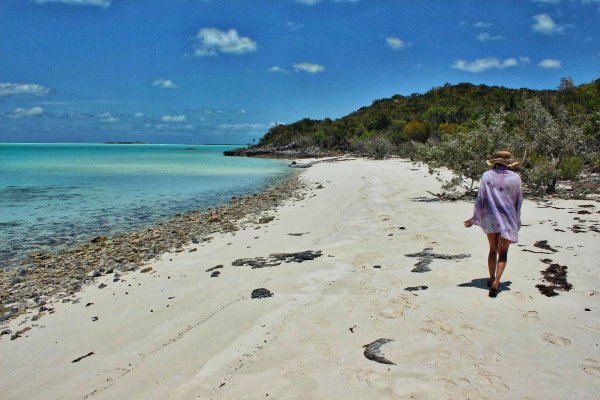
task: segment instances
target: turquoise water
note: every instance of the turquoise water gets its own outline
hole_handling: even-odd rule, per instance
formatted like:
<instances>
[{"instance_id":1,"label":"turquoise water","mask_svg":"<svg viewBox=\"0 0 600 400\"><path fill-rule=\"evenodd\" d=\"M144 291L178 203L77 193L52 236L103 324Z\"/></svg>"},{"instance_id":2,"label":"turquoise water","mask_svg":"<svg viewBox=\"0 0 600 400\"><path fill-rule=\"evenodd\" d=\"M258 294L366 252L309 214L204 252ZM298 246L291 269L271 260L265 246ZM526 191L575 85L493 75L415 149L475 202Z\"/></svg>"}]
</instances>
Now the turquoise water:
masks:
<instances>
[{"instance_id":1,"label":"turquoise water","mask_svg":"<svg viewBox=\"0 0 600 400\"><path fill-rule=\"evenodd\" d=\"M0 267L10 267L31 251L57 251L79 243L86 242L97 235L110 235L150 225L179 213L226 203L231 196L255 192L288 176L291 172L284 161L223 156L222 152L235 146L138 145L80 144L0 144Z\"/></svg>"}]
</instances>

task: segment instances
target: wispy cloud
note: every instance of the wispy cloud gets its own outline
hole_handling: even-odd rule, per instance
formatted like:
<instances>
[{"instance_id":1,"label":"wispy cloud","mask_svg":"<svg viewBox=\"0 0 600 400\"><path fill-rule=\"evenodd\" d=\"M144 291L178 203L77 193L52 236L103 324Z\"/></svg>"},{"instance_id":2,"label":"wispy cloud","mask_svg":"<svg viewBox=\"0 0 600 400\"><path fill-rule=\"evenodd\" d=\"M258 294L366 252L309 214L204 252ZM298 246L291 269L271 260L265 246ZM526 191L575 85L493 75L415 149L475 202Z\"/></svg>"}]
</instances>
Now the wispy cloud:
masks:
<instances>
[{"instance_id":1,"label":"wispy cloud","mask_svg":"<svg viewBox=\"0 0 600 400\"><path fill-rule=\"evenodd\" d=\"M187 120L187 116L183 115L165 115L161 117L161 121L164 122L184 122Z\"/></svg>"},{"instance_id":2,"label":"wispy cloud","mask_svg":"<svg viewBox=\"0 0 600 400\"><path fill-rule=\"evenodd\" d=\"M257 51L257 43L248 37L243 37L238 34L237 30L233 29L226 31L222 31L216 28L201 28L195 38L197 42L194 49L194 55L199 57L208 56L214 56L219 53L236 54L240 54Z\"/></svg>"},{"instance_id":3,"label":"wispy cloud","mask_svg":"<svg viewBox=\"0 0 600 400\"><path fill-rule=\"evenodd\" d=\"M483 42L499 40L505 39L505 36L499 35L491 35L490 33L486 32L481 32L476 35L476 39L481 42Z\"/></svg>"},{"instance_id":4,"label":"wispy cloud","mask_svg":"<svg viewBox=\"0 0 600 400\"><path fill-rule=\"evenodd\" d=\"M548 35L559 34L564 33L564 26L558 24L554 21L550 15L546 14L540 14L532 17L535 22L531 27L533 31L539 33Z\"/></svg>"},{"instance_id":5,"label":"wispy cloud","mask_svg":"<svg viewBox=\"0 0 600 400\"><path fill-rule=\"evenodd\" d=\"M112 116L110 112L104 112L106 113L99 114L98 117L99 117L101 122L115 122L119 120L113 116Z\"/></svg>"},{"instance_id":6,"label":"wispy cloud","mask_svg":"<svg viewBox=\"0 0 600 400\"><path fill-rule=\"evenodd\" d=\"M250 130L265 129L266 125L258 123L237 123L235 124L223 124L219 125L219 128L229 130Z\"/></svg>"},{"instance_id":7,"label":"wispy cloud","mask_svg":"<svg viewBox=\"0 0 600 400\"><path fill-rule=\"evenodd\" d=\"M132 115L136 118L139 118L144 117L144 113L140 112L137 112Z\"/></svg>"},{"instance_id":8,"label":"wispy cloud","mask_svg":"<svg viewBox=\"0 0 600 400\"><path fill-rule=\"evenodd\" d=\"M44 96L52 94L52 90L40 85L28 83L0 83L0 97L21 96Z\"/></svg>"},{"instance_id":9,"label":"wispy cloud","mask_svg":"<svg viewBox=\"0 0 600 400\"><path fill-rule=\"evenodd\" d=\"M314 74L314 73L318 73L322 72L326 69L323 65L304 62L306 63L301 63L293 64L293 67L296 72L301 71Z\"/></svg>"},{"instance_id":10,"label":"wispy cloud","mask_svg":"<svg viewBox=\"0 0 600 400\"><path fill-rule=\"evenodd\" d=\"M554 59L544 59L538 63L538 67L545 69L556 69L560 68L562 64L560 60Z\"/></svg>"},{"instance_id":11,"label":"wispy cloud","mask_svg":"<svg viewBox=\"0 0 600 400\"><path fill-rule=\"evenodd\" d=\"M558 4L563 0L533 0L534 2L546 4Z\"/></svg>"},{"instance_id":12,"label":"wispy cloud","mask_svg":"<svg viewBox=\"0 0 600 400\"><path fill-rule=\"evenodd\" d=\"M111 0L35 0L36 4L55 3L61 3L65 4L74 5L87 6L85 5L93 6L97 6L105 8L109 7L111 4Z\"/></svg>"},{"instance_id":13,"label":"wispy cloud","mask_svg":"<svg viewBox=\"0 0 600 400\"><path fill-rule=\"evenodd\" d=\"M287 74L288 72L287 70L280 67L276 65L267 69L268 72L277 73Z\"/></svg>"},{"instance_id":14,"label":"wispy cloud","mask_svg":"<svg viewBox=\"0 0 600 400\"><path fill-rule=\"evenodd\" d=\"M481 21L479 21L475 23L472 25L476 28L481 29L485 29L489 28L493 26L493 23Z\"/></svg>"},{"instance_id":15,"label":"wispy cloud","mask_svg":"<svg viewBox=\"0 0 600 400\"><path fill-rule=\"evenodd\" d=\"M7 117L12 118L26 118L31 117L40 116L44 114L44 110L40 107L36 106L29 109L20 108L16 108L13 112L7 114Z\"/></svg>"},{"instance_id":16,"label":"wispy cloud","mask_svg":"<svg viewBox=\"0 0 600 400\"><path fill-rule=\"evenodd\" d=\"M386 40L387 45L391 48L395 50L404 48L408 46L409 44L401 39L397 37L387 37Z\"/></svg>"},{"instance_id":17,"label":"wispy cloud","mask_svg":"<svg viewBox=\"0 0 600 400\"><path fill-rule=\"evenodd\" d=\"M503 69L518 66L520 62L515 58L508 58L504 60L500 60L492 57L487 57L489 58L478 59L472 62L464 61L466 60L459 59L454 62L451 67L457 69L464 71L477 73L482 72L486 70L493 69Z\"/></svg>"},{"instance_id":18,"label":"wispy cloud","mask_svg":"<svg viewBox=\"0 0 600 400\"><path fill-rule=\"evenodd\" d=\"M173 80L160 78L154 81L153 80L152 86L158 87L166 89L173 89L179 87L172 81Z\"/></svg>"}]
</instances>

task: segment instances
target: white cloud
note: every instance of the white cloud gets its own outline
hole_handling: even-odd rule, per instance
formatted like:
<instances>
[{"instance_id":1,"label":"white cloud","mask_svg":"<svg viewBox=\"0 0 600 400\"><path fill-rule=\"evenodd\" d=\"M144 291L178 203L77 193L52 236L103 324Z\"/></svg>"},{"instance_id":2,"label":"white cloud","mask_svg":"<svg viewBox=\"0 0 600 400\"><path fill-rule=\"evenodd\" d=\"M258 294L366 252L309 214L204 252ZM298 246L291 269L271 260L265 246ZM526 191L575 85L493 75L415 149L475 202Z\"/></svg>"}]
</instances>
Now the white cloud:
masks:
<instances>
[{"instance_id":1,"label":"white cloud","mask_svg":"<svg viewBox=\"0 0 600 400\"><path fill-rule=\"evenodd\" d=\"M233 130L252 130L263 129L267 127L263 124L257 123L238 123L236 124L222 124L218 126L222 129Z\"/></svg>"},{"instance_id":2,"label":"white cloud","mask_svg":"<svg viewBox=\"0 0 600 400\"><path fill-rule=\"evenodd\" d=\"M6 97L23 95L38 96L45 96L53 93L51 90L40 85L27 83L0 83L0 97Z\"/></svg>"},{"instance_id":3,"label":"white cloud","mask_svg":"<svg viewBox=\"0 0 600 400\"><path fill-rule=\"evenodd\" d=\"M391 48L396 50L397 49L405 48L409 45L401 39L397 37L387 37L386 40L387 45Z\"/></svg>"},{"instance_id":4,"label":"white cloud","mask_svg":"<svg viewBox=\"0 0 600 400\"><path fill-rule=\"evenodd\" d=\"M481 32L476 35L476 39L481 42L485 42L490 41L505 39L505 37L501 35L492 35L487 32Z\"/></svg>"},{"instance_id":5,"label":"white cloud","mask_svg":"<svg viewBox=\"0 0 600 400\"><path fill-rule=\"evenodd\" d=\"M563 0L533 0L534 2L548 4L557 4L561 2Z\"/></svg>"},{"instance_id":6,"label":"white cloud","mask_svg":"<svg viewBox=\"0 0 600 400\"><path fill-rule=\"evenodd\" d=\"M287 74L288 72L288 71L276 65L271 67L267 70L268 72L279 73Z\"/></svg>"},{"instance_id":7,"label":"white cloud","mask_svg":"<svg viewBox=\"0 0 600 400\"><path fill-rule=\"evenodd\" d=\"M112 116L110 112L104 112L106 113L99 114L98 117L99 117L101 122L116 122L117 120L116 118Z\"/></svg>"},{"instance_id":8,"label":"white cloud","mask_svg":"<svg viewBox=\"0 0 600 400\"><path fill-rule=\"evenodd\" d=\"M523 56L519 56L521 57L518 57L519 62L523 64L528 64L532 61L531 60L529 57Z\"/></svg>"},{"instance_id":9,"label":"white cloud","mask_svg":"<svg viewBox=\"0 0 600 400\"><path fill-rule=\"evenodd\" d=\"M85 5L98 6L106 8L111 5L111 0L35 0L36 4L53 3L62 3L72 5L80 5L84 6Z\"/></svg>"},{"instance_id":10,"label":"white cloud","mask_svg":"<svg viewBox=\"0 0 600 400\"><path fill-rule=\"evenodd\" d=\"M462 59L456 60L452 66L452 68L459 69L459 70L477 73L490 69L503 69L519 65L519 61L514 58L509 58L504 60L500 60L496 58L488 57L489 58L478 59L472 62L468 62Z\"/></svg>"},{"instance_id":11,"label":"white cloud","mask_svg":"<svg viewBox=\"0 0 600 400\"><path fill-rule=\"evenodd\" d=\"M227 31L222 31L216 28L201 28L195 38L199 42L195 44L194 55L199 57L206 56L214 56L219 53L236 54L241 54L249 52L256 52L257 48L257 43L248 37L241 37L235 29L230 29Z\"/></svg>"},{"instance_id":12,"label":"white cloud","mask_svg":"<svg viewBox=\"0 0 600 400\"><path fill-rule=\"evenodd\" d=\"M561 67L561 61L556 59L544 59L538 63L539 68L550 69L556 69Z\"/></svg>"},{"instance_id":13,"label":"white cloud","mask_svg":"<svg viewBox=\"0 0 600 400\"><path fill-rule=\"evenodd\" d=\"M44 114L44 110L40 107L35 106L29 109L20 108L16 108L12 113L8 114L8 117L13 118L24 118L38 116Z\"/></svg>"},{"instance_id":14,"label":"white cloud","mask_svg":"<svg viewBox=\"0 0 600 400\"><path fill-rule=\"evenodd\" d=\"M306 63L301 63L293 64L293 67L296 72L301 71L303 71L309 73L319 73L324 71L325 70L325 66L318 64L308 63L304 62Z\"/></svg>"},{"instance_id":15,"label":"white cloud","mask_svg":"<svg viewBox=\"0 0 600 400\"><path fill-rule=\"evenodd\" d=\"M243 108L236 111L236 112L240 114L246 114L249 112L245 109Z\"/></svg>"},{"instance_id":16,"label":"white cloud","mask_svg":"<svg viewBox=\"0 0 600 400\"><path fill-rule=\"evenodd\" d=\"M137 112L133 114L134 117L139 118L143 117L144 115L145 114L141 112Z\"/></svg>"},{"instance_id":17,"label":"white cloud","mask_svg":"<svg viewBox=\"0 0 600 400\"><path fill-rule=\"evenodd\" d=\"M481 29L489 28L493 26L493 23L481 21L480 21L472 25L476 28Z\"/></svg>"},{"instance_id":18,"label":"white cloud","mask_svg":"<svg viewBox=\"0 0 600 400\"><path fill-rule=\"evenodd\" d=\"M538 33L549 35L555 34L559 34L564 32L564 27L558 24L554 21L550 15L546 14L540 14L532 17L536 22L531 26L533 30Z\"/></svg>"},{"instance_id":19,"label":"white cloud","mask_svg":"<svg viewBox=\"0 0 600 400\"><path fill-rule=\"evenodd\" d=\"M175 115L173 116L169 115L165 115L161 117L161 121L164 122L184 122L187 120L187 116L183 115Z\"/></svg>"},{"instance_id":20,"label":"white cloud","mask_svg":"<svg viewBox=\"0 0 600 400\"><path fill-rule=\"evenodd\" d=\"M154 81L153 80L152 86L154 86L166 89L171 89L179 87L171 81L173 80L160 78Z\"/></svg>"}]
</instances>

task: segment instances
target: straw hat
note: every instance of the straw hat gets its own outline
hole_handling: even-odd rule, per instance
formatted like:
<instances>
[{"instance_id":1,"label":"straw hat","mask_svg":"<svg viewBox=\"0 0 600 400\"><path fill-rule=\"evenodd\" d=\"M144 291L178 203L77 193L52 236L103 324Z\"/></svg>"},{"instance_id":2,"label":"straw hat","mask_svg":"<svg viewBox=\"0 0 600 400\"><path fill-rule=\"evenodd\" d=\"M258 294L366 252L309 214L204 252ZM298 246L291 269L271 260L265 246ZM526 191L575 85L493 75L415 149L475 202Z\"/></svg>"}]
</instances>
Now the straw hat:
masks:
<instances>
[{"instance_id":1,"label":"straw hat","mask_svg":"<svg viewBox=\"0 0 600 400\"><path fill-rule=\"evenodd\" d=\"M491 167L497 164L500 164L512 168L516 167L520 163L514 159L510 151L506 150L499 150L494 153L492 158L486 161L487 165Z\"/></svg>"}]
</instances>

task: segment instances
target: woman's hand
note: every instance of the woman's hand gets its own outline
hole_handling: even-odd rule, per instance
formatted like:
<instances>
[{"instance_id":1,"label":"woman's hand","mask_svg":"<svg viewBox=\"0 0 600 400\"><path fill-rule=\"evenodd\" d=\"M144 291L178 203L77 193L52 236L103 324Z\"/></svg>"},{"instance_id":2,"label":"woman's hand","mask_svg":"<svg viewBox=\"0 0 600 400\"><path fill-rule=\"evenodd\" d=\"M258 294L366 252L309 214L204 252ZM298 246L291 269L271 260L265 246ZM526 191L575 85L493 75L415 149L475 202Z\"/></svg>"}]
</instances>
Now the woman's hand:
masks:
<instances>
[{"instance_id":1,"label":"woman's hand","mask_svg":"<svg viewBox=\"0 0 600 400\"><path fill-rule=\"evenodd\" d=\"M464 226L467 228L471 227L473 224L472 218L470 218L464 221Z\"/></svg>"}]
</instances>

